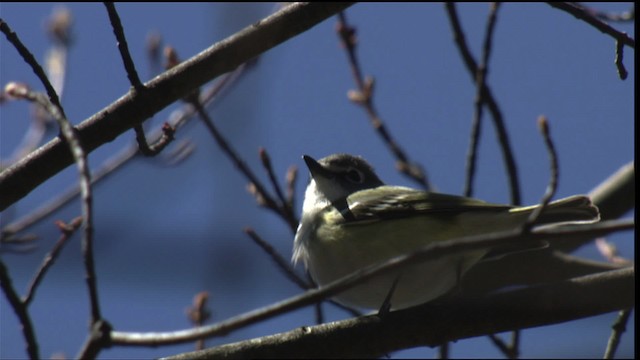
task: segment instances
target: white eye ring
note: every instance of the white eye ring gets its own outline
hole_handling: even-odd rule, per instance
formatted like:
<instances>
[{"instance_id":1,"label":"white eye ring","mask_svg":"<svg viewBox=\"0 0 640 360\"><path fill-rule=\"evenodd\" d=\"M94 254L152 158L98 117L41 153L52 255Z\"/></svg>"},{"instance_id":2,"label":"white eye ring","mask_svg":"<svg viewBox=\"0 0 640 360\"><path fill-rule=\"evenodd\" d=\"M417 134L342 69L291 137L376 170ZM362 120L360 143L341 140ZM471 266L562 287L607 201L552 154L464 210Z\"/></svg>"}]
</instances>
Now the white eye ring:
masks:
<instances>
[{"instance_id":1,"label":"white eye ring","mask_svg":"<svg viewBox=\"0 0 640 360\"><path fill-rule=\"evenodd\" d=\"M364 175L360 170L353 168L351 168L346 172L344 177L350 182L356 184L362 184L364 181Z\"/></svg>"}]
</instances>

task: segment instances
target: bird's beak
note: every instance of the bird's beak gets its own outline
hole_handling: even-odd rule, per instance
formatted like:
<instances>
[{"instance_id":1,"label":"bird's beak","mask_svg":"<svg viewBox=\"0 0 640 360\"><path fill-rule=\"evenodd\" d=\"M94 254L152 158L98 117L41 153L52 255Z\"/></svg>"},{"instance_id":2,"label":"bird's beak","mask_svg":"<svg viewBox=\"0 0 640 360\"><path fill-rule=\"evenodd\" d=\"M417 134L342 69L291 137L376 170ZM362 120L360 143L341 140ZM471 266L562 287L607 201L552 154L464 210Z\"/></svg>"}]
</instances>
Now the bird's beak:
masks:
<instances>
[{"instance_id":1,"label":"bird's beak","mask_svg":"<svg viewBox=\"0 0 640 360\"><path fill-rule=\"evenodd\" d=\"M325 168L313 158L307 155L303 155L303 158L310 172L312 177L317 180L317 178L327 179L331 179L333 177L332 173Z\"/></svg>"}]
</instances>

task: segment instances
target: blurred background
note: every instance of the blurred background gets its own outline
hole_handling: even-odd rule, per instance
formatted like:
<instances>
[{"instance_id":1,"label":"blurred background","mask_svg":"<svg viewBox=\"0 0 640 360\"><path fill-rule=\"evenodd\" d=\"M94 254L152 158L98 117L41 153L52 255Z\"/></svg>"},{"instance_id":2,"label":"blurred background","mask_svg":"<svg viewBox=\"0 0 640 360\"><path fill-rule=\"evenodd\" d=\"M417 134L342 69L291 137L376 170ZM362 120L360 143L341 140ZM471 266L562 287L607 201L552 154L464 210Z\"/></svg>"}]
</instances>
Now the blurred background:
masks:
<instances>
[{"instance_id":1,"label":"blurred background","mask_svg":"<svg viewBox=\"0 0 640 360\"><path fill-rule=\"evenodd\" d=\"M249 226L289 259L294 234L280 218L260 207L246 189L247 182L196 118L160 157L138 157L94 187L96 267L103 315L119 331L171 331L191 326L185 312L196 292L209 291L212 321L219 321L297 294L302 290L289 282L242 230ZM546 4L505 4L500 7L487 79L503 113L518 166L523 204L538 203L549 180L549 159L535 121L539 115L547 115L559 155L560 177L556 198L588 192L634 157L634 107L635 51L625 46L624 62L630 78L620 81L614 63L615 41L592 27ZM209 110L214 121L230 143L265 184L269 184L258 155L259 147L267 149L281 184L290 165L299 167L295 208L298 216L308 175L300 156L306 154L319 158L339 151L365 156L386 183L416 186L394 169L394 158L370 125L365 112L346 98L347 91L355 88L346 54L335 31L335 17L265 53ZM349 22L357 28L358 52L364 73L376 78L374 102L390 132L412 160L421 163L439 192L462 194L475 88L461 59L442 4L357 4L346 11ZM68 10L74 20L62 103L69 119L77 124L126 93L130 87L103 4L57 4L1 3L0 14L41 62L52 45L45 25L56 11ZM180 3L144 4L116 4L139 75L146 81L162 71L148 59L147 44L152 33L160 36L164 45L172 45L184 60L276 10L273 4ZM80 247L80 235L76 233L40 286L30 310L42 357L74 356L86 338L89 312ZM521 357L602 357L616 313L522 332ZM2 257L18 290L23 293L39 264L59 236L54 220L69 221L81 213L77 199L26 231L39 236L30 252L2 251ZM492 202L509 203L508 181L489 115L485 112L480 145L474 196ZM22 100L1 105L0 154L3 162L10 160L29 126L30 106ZM209 346L281 332L314 323L313 308L305 308L206 342ZM69 167L0 215L2 226L10 223L78 181L76 167ZM0 299L0 358L25 358L24 341L15 315L3 295ZM9 81L21 81L40 91L43 87L4 36L0 44L0 79L3 87ZM489 4L459 4L458 9L469 46L479 60ZM116 347L102 351L100 358L143 358L164 356L194 349L194 343L153 349ZM502 355L486 337L461 340L451 346L450 357L497 357ZM136 138L132 130L89 155L94 169ZM623 257L634 260L633 234L629 232L609 237ZM633 358L635 323L632 315L617 356ZM174 164L166 157L182 139L196 147L189 157ZM589 3L591 8L614 13L629 11L633 3ZM392 357L435 357L437 349L419 348L393 353ZM159 125L185 106L177 102L147 122ZM324 305L327 322L350 316L332 305ZM594 245L582 247L576 254L603 261ZM634 35L634 22L612 24L617 29Z\"/></svg>"}]
</instances>

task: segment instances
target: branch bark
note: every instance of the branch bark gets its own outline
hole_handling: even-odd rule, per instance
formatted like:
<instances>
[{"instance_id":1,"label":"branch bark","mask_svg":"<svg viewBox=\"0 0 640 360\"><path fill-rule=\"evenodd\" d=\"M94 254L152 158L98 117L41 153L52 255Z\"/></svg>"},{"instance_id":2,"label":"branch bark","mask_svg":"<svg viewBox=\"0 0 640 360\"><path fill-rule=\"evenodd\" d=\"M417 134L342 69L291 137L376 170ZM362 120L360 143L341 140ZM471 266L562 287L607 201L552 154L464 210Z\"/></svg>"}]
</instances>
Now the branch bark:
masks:
<instances>
[{"instance_id":1,"label":"branch bark","mask_svg":"<svg viewBox=\"0 0 640 360\"><path fill-rule=\"evenodd\" d=\"M287 332L224 345L204 350L176 355L166 358L171 360L194 359L277 358L377 358L396 350L419 346L436 346L448 341L525 328L554 324L632 307L635 303L635 276L634 267L575 278L553 284L511 291L478 298L459 298L445 303L431 304L390 313L381 318L377 314L309 327L303 327Z\"/></svg>"}]
</instances>

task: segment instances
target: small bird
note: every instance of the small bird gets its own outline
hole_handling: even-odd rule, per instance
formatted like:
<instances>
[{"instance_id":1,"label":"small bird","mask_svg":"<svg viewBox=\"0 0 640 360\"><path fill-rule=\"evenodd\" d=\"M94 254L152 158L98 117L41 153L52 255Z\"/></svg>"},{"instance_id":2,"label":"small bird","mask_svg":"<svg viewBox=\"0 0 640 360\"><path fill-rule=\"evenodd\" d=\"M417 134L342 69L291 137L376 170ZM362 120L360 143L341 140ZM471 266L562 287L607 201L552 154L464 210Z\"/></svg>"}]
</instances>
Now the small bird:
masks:
<instances>
[{"instance_id":1,"label":"small bird","mask_svg":"<svg viewBox=\"0 0 640 360\"><path fill-rule=\"evenodd\" d=\"M363 158L347 154L333 154L317 161L308 155L302 156L312 176L306 189L301 218L294 241L292 262L303 262L316 283L322 286L361 269L416 250L431 243L466 236L511 230L523 225L537 205L522 207L489 203L471 198L425 191L401 186L385 185ZM335 300L347 306L370 309L388 306L393 310L405 308L425 303L445 294L457 284L462 275L487 254L488 250L477 250L468 253L456 254L411 265L372 278L335 296ZM549 203L536 224L595 222L599 220L599 211L586 196L576 195Z\"/></svg>"}]
</instances>

